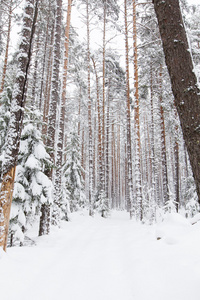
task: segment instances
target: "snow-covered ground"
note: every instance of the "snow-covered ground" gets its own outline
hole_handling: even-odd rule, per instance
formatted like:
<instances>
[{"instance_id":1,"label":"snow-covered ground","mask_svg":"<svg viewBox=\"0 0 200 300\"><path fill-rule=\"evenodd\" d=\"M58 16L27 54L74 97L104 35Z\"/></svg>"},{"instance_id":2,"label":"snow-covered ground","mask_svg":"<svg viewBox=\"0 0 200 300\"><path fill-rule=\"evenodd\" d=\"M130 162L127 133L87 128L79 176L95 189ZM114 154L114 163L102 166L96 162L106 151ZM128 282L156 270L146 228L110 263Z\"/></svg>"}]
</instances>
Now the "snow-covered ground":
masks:
<instances>
[{"instance_id":1,"label":"snow-covered ground","mask_svg":"<svg viewBox=\"0 0 200 300\"><path fill-rule=\"evenodd\" d=\"M182 300L200 300L200 222L193 225L179 215L174 214L168 215L162 223L152 226L139 224L134 221L130 221L126 212L113 212L110 218L104 219L97 216L93 218L76 213L71 216L71 222L63 223L60 229L54 228L49 236L35 238L37 246L8 248L7 254L0 252L0 300L55 300L61 299L78 300Z\"/></svg>"}]
</instances>

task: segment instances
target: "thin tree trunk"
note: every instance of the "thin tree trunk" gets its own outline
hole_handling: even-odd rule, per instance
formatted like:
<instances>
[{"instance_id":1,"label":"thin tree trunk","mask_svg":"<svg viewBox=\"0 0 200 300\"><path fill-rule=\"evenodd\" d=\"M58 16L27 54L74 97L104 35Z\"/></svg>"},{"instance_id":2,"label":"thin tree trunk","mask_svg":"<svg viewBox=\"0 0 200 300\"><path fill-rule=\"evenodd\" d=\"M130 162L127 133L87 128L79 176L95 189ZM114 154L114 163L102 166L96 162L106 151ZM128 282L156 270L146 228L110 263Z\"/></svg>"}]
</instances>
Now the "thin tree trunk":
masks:
<instances>
[{"instance_id":1,"label":"thin tree trunk","mask_svg":"<svg viewBox=\"0 0 200 300\"><path fill-rule=\"evenodd\" d=\"M178 213L180 202L180 186L179 182L180 178L179 179L180 174L179 169L179 150L178 133L178 124L176 124L175 127L175 137L174 152L174 156L175 160L174 164L175 170L175 198L176 204L175 202L176 210ZM178 118L176 107L174 108L175 112L175 116L177 120L177 116Z\"/></svg>"},{"instance_id":2,"label":"thin tree trunk","mask_svg":"<svg viewBox=\"0 0 200 300\"><path fill-rule=\"evenodd\" d=\"M47 51L48 33L48 28L49 24L47 24L46 36L45 41L45 45L43 50L44 54L43 59L43 63L41 80L40 89L39 104L39 110L43 109L42 108L43 98L43 93L44 79L45 67L46 63Z\"/></svg>"},{"instance_id":3,"label":"thin tree trunk","mask_svg":"<svg viewBox=\"0 0 200 300\"><path fill-rule=\"evenodd\" d=\"M105 163L106 161L105 168L105 192L107 200L109 197L109 138L110 114L110 89L111 79L109 78L108 86L107 103L107 111L106 128L106 158Z\"/></svg>"},{"instance_id":4,"label":"thin tree trunk","mask_svg":"<svg viewBox=\"0 0 200 300\"><path fill-rule=\"evenodd\" d=\"M42 72L41 81L40 91L39 102L39 108L41 111L43 102L43 95L45 99L47 98L46 95L48 93L45 93L44 88L44 82L45 72L46 62L48 66L49 64L49 59L51 62L51 58L50 60L49 57L51 57L51 55L48 56L48 51L47 51L49 45L48 43L49 35L49 31L51 31L51 36L52 36L51 40L51 44L52 46L53 41L54 25L54 23L52 27L50 25L50 16L52 8L52 6L50 2L49 3L48 12L48 16L47 20L45 36L45 42L43 52L44 53L43 60ZM47 74L50 74L49 69L47 66ZM49 51L51 54L52 52L52 50ZM53 48L51 47L49 48L51 49ZM45 113L45 110L44 111Z\"/></svg>"},{"instance_id":5,"label":"thin tree trunk","mask_svg":"<svg viewBox=\"0 0 200 300\"><path fill-rule=\"evenodd\" d=\"M95 101L95 113L93 117L93 133L94 131L93 138L93 191L97 190L96 189L96 116L97 104Z\"/></svg>"},{"instance_id":6,"label":"thin tree trunk","mask_svg":"<svg viewBox=\"0 0 200 300\"><path fill-rule=\"evenodd\" d=\"M150 68L150 97L151 111L151 151L152 155L151 155L152 173L152 196L156 204L157 204L157 197L156 188L157 176L158 178L155 164L155 145L154 130L155 132L154 123L154 105L153 101L154 99L153 80L153 70L152 63L151 61Z\"/></svg>"},{"instance_id":7,"label":"thin tree trunk","mask_svg":"<svg viewBox=\"0 0 200 300\"><path fill-rule=\"evenodd\" d=\"M47 128L48 118L50 99L51 82L52 76L52 67L53 53L52 48L53 48L54 30L54 25L51 34L50 49L48 54L48 58L47 69L46 71L47 75L45 87L44 99L43 116L42 134L43 134L45 142L46 142Z\"/></svg>"},{"instance_id":8,"label":"thin tree trunk","mask_svg":"<svg viewBox=\"0 0 200 300\"><path fill-rule=\"evenodd\" d=\"M98 133L98 137L97 154L97 159L98 177L98 187L101 191L102 179L102 135L101 118L100 105L100 101L99 84L99 79L97 71L96 64L93 57L92 60L95 73L96 81L96 87L97 105L97 113Z\"/></svg>"},{"instance_id":9,"label":"thin tree trunk","mask_svg":"<svg viewBox=\"0 0 200 300\"><path fill-rule=\"evenodd\" d=\"M81 155L81 163L82 169L86 170L85 169L85 131L83 127L82 130L82 140ZM82 176L85 184L85 172L84 173L83 171Z\"/></svg>"},{"instance_id":10,"label":"thin tree trunk","mask_svg":"<svg viewBox=\"0 0 200 300\"><path fill-rule=\"evenodd\" d=\"M33 79L32 89L31 100L31 104L32 108L37 105L36 100L35 102L36 98L36 92L37 88L36 86L37 82L38 66L38 54L40 42L39 40L40 36L40 30L39 28L37 35L36 45L35 54L34 70Z\"/></svg>"},{"instance_id":11,"label":"thin tree trunk","mask_svg":"<svg viewBox=\"0 0 200 300\"><path fill-rule=\"evenodd\" d=\"M128 49L129 51L128 44L128 32L127 11L127 0L124 0L124 4L125 22L125 41L126 61L126 115L127 119L126 122L127 130L127 163L128 189L127 207L129 212L130 212L130 218L132 218L133 214L133 191L132 170L132 160L131 139L131 126L130 105L130 97L129 76L129 64Z\"/></svg>"},{"instance_id":12,"label":"thin tree trunk","mask_svg":"<svg viewBox=\"0 0 200 300\"><path fill-rule=\"evenodd\" d=\"M78 136L80 139L81 127L81 100L82 92L81 94L82 91L80 86L80 93L78 99L79 103L78 101L78 107L79 105L78 110Z\"/></svg>"},{"instance_id":13,"label":"thin tree trunk","mask_svg":"<svg viewBox=\"0 0 200 300\"><path fill-rule=\"evenodd\" d=\"M135 175L136 194L136 198L138 213L139 219L142 220L143 218L142 197L142 188L141 167L141 151L140 130L140 122L139 101L139 89L138 84L139 86L138 79L138 64L137 43L137 37L136 16L136 2L137 1L133 0L133 47L134 55L133 53L134 63L134 84L135 94L134 92L135 100L135 121L136 143L136 149L135 156L136 154Z\"/></svg>"},{"instance_id":14,"label":"thin tree trunk","mask_svg":"<svg viewBox=\"0 0 200 300\"><path fill-rule=\"evenodd\" d=\"M166 149L166 141L165 126L164 115L162 93L162 79L163 81L162 74L162 64L160 65L159 76L159 94L160 108L161 126L161 147L162 165L162 172L163 190L163 199L164 205L169 201L169 197L168 180L167 162Z\"/></svg>"},{"instance_id":15,"label":"thin tree trunk","mask_svg":"<svg viewBox=\"0 0 200 300\"><path fill-rule=\"evenodd\" d=\"M112 143L111 150L112 148L111 153L112 158L111 171L112 176L111 179L111 193L112 205L112 209L116 208L116 204L117 200L114 193L115 189L115 174L114 165L115 161L114 163L115 153L115 142L114 125L114 121L112 124Z\"/></svg>"},{"instance_id":16,"label":"thin tree trunk","mask_svg":"<svg viewBox=\"0 0 200 300\"><path fill-rule=\"evenodd\" d=\"M88 120L89 140L89 215L92 216L93 214L93 201L92 197L93 191L93 155L92 150L93 152L92 141L92 123L91 108L92 110L91 103L91 97L90 92L91 94L90 87L90 37L89 18L89 0L87 0L86 4L87 16L87 61L88 81Z\"/></svg>"},{"instance_id":17,"label":"thin tree trunk","mask_svg":"<svg viewBox=\"0 0 200 300\"><path fill-rule=\"evenodd\" d=\"M13 0L11 0L10 3L9 7L9 11L8 28L7 37L6 48L4 62L2 78L1 82L0 95L3 92L5 80L7 68L8 60L8 56L10 40L11 28L12 14L12 10Z\"/></svg>"},{"instance_id":18,"label":"thin tree trunk","mask_svg":"<svg viewBox=\"0 0 200 300\"><path fill-rule=\"evenodd\" d=\"M121 188L121 130L120 125L121 127L120 122L121 122L120 115L120 111L118 114L118 124L117 129L118 127L117 134L117 160L118 168L117 177L118 181L117 185L118 184L117 201L119 204L120 209L121 207L121 201L122 201L121 197L122 193Z\"/></svg>"},{"instance_id":19,"label":"thin tree trunk","mask_svg":"<svg viewBox=\"0 0 200 300\"><path fill-rule=\"evenodd\" d=\"M105 60L106 42L106 19L107 9L107 5L106 1L105 1L103 9L103 59L102 63L103 67L103 75L102 73L103 79L102 86L103 90L102 95L102 143L101 150L102 158L101 156L102 172L102 190L105 191Z\"/></svg>"},{"instance_id":20,"label":"thin tree trunk","mask_svg":"<svg viewBox=\"0 0 200 300\"><path fill-rule=\"evenodd\" d=\"M59 124L59 130L57 148L56 174L55 175L55 203L53 211L54 215L54 224L58 224L56 223L59 222L60 216L59 207L61 206L63 197L62 190L62 169L61 171L63 161L64 139L65 118L66 102L66 94L67 76L68 66L69 44L69 40L70 26L71 16L72 0L68 0L68 4L67 17L65 31L65 45L64 43L65 50L64 59L63 76L62 91L61 108Z\"/></svg>"},{"instance_id":21,"label":"thin tree trunk","mask_svg":"<svg viewBox=\"0 0 200 300\"><path fill-rule=\"evenodd\" d=\"M23 21L22 36L22 40L20 46L20 53L18 57L18 71L14 88L11 110L11 114L7 138L6 143L6 148L5 159L2 171L2 182L0 196L0 247L3 247L4 251L6 251L7 241L9 222L10 211L14 186L15 173L18 156L21 133L23 121L23 113L25 105L25 100L26 86L28 73L28 69L30 64L31 54L31 48L35 29L35 25L37 17L38 7L38 1L35 2L35 14L34 11L34 0L26 0L25 4Z\"/></svg>"},{"instance_id":22,"label":"thin tree trunk","mask_svg":"<svg viewBox=\"0 0 200 300\"><path fill-rule=\"evenodd\" d=\"M49 111L49 119L47 131L47 139L46 146L51 149L50 155L53 162L55 165L55 139L56 125L57 109L57 105L59 101L60 96L59 89L59 72L61 56L61 50L60 52L61 42L61 36L62 32L61 28L62 24L62 0L56 0L56 16L55 35L54 39L53 58L52 80L51 85L51 97ZM42 206L41 212L39 232L39 236L46 234L49 234L50 230L50 203L44 203ZM53 169L46 169L46 174L52 181L53 177Z\"/></svg>"}]
</instances>

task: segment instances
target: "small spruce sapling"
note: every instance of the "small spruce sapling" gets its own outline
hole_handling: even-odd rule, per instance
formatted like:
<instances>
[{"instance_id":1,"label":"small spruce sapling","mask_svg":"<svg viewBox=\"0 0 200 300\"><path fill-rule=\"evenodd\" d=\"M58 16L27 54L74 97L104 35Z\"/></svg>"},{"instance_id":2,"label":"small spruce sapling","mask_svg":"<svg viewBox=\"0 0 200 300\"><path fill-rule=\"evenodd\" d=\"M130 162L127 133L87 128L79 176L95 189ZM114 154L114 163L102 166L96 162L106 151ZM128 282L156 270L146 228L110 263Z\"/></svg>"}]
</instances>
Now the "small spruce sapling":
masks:
<instances>
[{"instance_id":1,"label":"small spruce sapling","mask_svg":"<svg viewBox=\"0 0 200 300\"><path fill-rule=\"evenodd\" d=\"M86 199L84 191L84 186L83 175L84 171L81 165L81 158L80 143L78 135L74 131L70 133L70 138L66 151L67 159L64 168L65 184L68 196L69 196L70 207L70 211L72 212L84 207Z\"/></svg>"},{"instance_id":2,"label":"small spruce sapling","mask_svg":"<svg viewBox=\"0 0 200 300\"><path fill-rule=\"evenodd\" d=\"M109 200L106 196L106 195L105 191L101 191L98 195L96 195L95 207L94 207L96 211L97 211L102 215L100 216L105 218L109 216L110 210L109 204Z\"/></svg>"},{"instance_id":3,"label":"small spruce sapling","mask_svg":"<svg viewBox=\"0 0 200 300\"><path fill-rule=\"evenodd\" d=\"M14 188L13 199L11 210L10 231L10 246L20 243L22 246L24 239L24 233L32 223L36 220L36 216L39 216L41 204L46 203L52 203L52 183L44 173L45 166L50 167L51 163L50 157L46 150L42 140L41 134L37 127L37 123L39 114L35 109L34 114L31 111L31 118L33 118L33 122L29 119L30 113L26 118L22 132L18 162L16 170L15 184Z\"/></svg>"}]
</instances>

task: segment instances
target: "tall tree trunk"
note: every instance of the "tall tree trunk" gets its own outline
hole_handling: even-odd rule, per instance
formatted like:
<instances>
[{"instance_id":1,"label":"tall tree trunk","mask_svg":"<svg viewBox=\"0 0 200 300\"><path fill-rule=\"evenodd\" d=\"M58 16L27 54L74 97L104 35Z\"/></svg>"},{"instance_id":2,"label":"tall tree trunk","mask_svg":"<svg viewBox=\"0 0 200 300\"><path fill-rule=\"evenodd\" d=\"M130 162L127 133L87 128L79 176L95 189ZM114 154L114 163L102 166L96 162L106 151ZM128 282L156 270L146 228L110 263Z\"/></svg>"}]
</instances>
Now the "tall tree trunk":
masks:
<instances>
[{"instance_id":1,"label":"tall tree trunk","mask_svg":"<svg viewBox=\"0 0 200 300\"><path fill-rule=\"evenodd\" d=\"M41 34L40 27L37 33L37 39L35 43L36 47L37 48L32 51L36 50L35 51L35 55L34 70L33 79L31 96L31 104L30 102L32 109L35 106L39 107L38 103L36 103L37 80L38 70L37 71L38 67L38 54L40 43L40 32Z\"/></svg>"},{"instance_id":2,"label":"tall tree trunk","mask_svg":"<svg viewBox=\"0 0 200 300\"><path fill-rule=\"evenodd\" d=\"M121 177L122 179L121 172L121 127L121 116L119 111L118 113L118 118L117 135L117 159L118 171L116 175L117 175L117 182L118 186L117 197L117 203L119 203L119 207L122 208L121 205L121 200L122 202L121 195L122 197L121 184Z\"/></svg>"},{"instance_id":3,"label":"tall tree trunk","mask_svg":"<svg viewBox=\"0 0 200 300\"><path fill-rule=\"evenodd\" d=\"M129 75L129 58L128 54L129 50L128 45L128 31L127 10L127 0L124 0L125 30L125 41L126 61L126 127L127 133L126 131L127 137L127 163L128 189L127 206L128 210L130 213L130 218L132 218L133 214L133 191L132 170L132 160L131 139L131 123L130 102L130 96Z\"/></svg>"},{"instance_id":4,"label":"tall tree trunk","mask_svg":"<svg viewBox=\"0 0 200 300\"><path fill-rule=\"evenodd\" d=\"M110 90L111 80L109 77L108 85L107 102L107 108L106 125L106 145L105 168L105 191L106 197L108 200L109 196L109 135L110 117Z\"/></svg>"},{"instance_id":5,"label":"tall tree trunk","mask_svg":"<svg viewBox=\"0 0 200 300\"><path fill-rule=\"evenodd\" d=\"M81 127L81 102L82 90L80 86L80 91L78 99L78 136L80 139Z\"/></svg>"},{"instance_id":6,"label":"tall tree trunk","mask_svg":"<svg viewBox=\"0 0 200 300\"><path fill-rule=\"evenodd\" d=\"M96 168L96 126L97 128L96 124L96 118L97 104L95 101L95 112L93 118L93 133L94 131L93 138L93 191L97 190L96 189L96 173L97 175Z\"/></svg>"},{"instance_id":7,"label":"tall tree trunk","mask_svg":"<svg viewBox=\"0 0 200 300\"><path fill-rule=\"evenodd\" d=\"M115 194L115 169L114 167L115 163L114 158L115 160L115 139L114 126L114 122L112 122L112 137L111 154L112 159L111 170L111 193L112 205L112 209L115 209L117 205L116 204L117 200Z\"/></svg>"},{"instance_id":8,"label":"tall tree trunk","mask_svg":"<svg viewBox=\"0 0 200 300\"><path fill-rule=\"evenodd\" d=\"M51 34L51 38L47 62L47 71L46 69L47 76L45 86L44 98L43 113L43 118L42 133L44 137L46 143L47 133L48 118L50 99L51 84L52 74L52 67L53 53L52 48L53 50L54 31L54 27L56 26L53 26Z\"/></svg>"},{"instance_id":9,"label":"tall tree trunk","mask_svg":"<svg viewBox=\"0 0 200 300\"><path fill-rule=\"evenodd\" d=\"M87 16L87 61L88 81L88 120L89 140L89 215L92 216L93 214L93 198L92 200L93 194L93 158L92 135L92 119L91 113L92 105L91 107L91 102L90 79L90 37L89 18L89 0L87 0L86 4Z\"/></svg>"},{"instance_id":10,"label":"tall tree trunk","mask_svg":"<svg viewBox=\"0 0 200 300\"><path fill-rule=\"evenodd\" d=\"M49 33L48 35L49 29L49 21L50 17L49 19L50 11L50 5L49 3L48 17L46 26L45 39L44 47L43 51L44 55L43 54L42 68L42 72L40 88L39 105L39 110L41 110L42 109L44 89L43 86L44 88L44 79L45 69L47 57L47 49L48 41Z\"/></svg>"},{"instance_id":11,"label":"tall tree trunk","mask_svg":"<svg viewBox=\"0 0 200 300\"><path fill-rule=\"evenodd\" d=\"M4 61L3 72L2 77L0 91L0 95L3 91L4 85L6 75L8 60L8 56L10 40L11 29L12 13L13 0L11 0L10 3L9 8L8 25L7 39L6 44L6 48Z\"/></svg>"},{"instance_id":12,"label":"tall tree trunk","mask_svg":"<svg viewBox=\"0 0 200 300\"><path fill-rule=\"evenodd\" d=\"M180 202L180 188L179 179L180 181L179 174L180 176L179 167L179 149L178 134L177 113L176 107L174 108L175 112L176 121L175 130L175 134L174 151L174 156L175 160L174 164L175 170L175 184L174 182L175 188L175 192L176 210L178 213Z\"/></svg>"},{"instance_id":13,"label":"tall tree trunk","mask_svg":"<svg viewBox=\"0 0 200 300\"><path fill-rule=\"evenodd\" d=\"M82 129L82 138L81 145L82 143L81 148L81 166L84 171L85 169L85 131L83 127ZM82 172L82 176L85 184L85 172Z\"/></svg>"},{"instance_id":14,"label":"tall tree trunk","mask_svg":"<svg viewBox=\"0 0 200 300\"><path fill-rule=\"evenodd\" d=\"M134 84L135 94L134 92L135 100L135 121L136 143L136 149L135 156L136 154L135 174L136 196L137 207L139 219L142 220L143 218L142 196L142 188L141 167L141 151L140 130L140 122L139 101L139 92L138 71L138 64L137 43L137 37L136 16L136 0L133 0L133 48L134 54L133 52L134 64Z\"/></svg>"},{"instance_id":15,"label":"tall tree trunk","mask_svg":"<svg viewBox=\"0 0 200 300\"><path fill-rule=\"evenodd\" d=\"M25 3L22 32L22 39L19 47L20 51L18 58L18 70L15 84L14 89L11 110L11 114L7 138L6 143L5 161L2 170L2 182L0 196L0 247L3 247L4 251L6 251L7 241L9 222L10 211L12 199L14 184L15 173L18 156L21 133L23 121L23 113L25 105L25 100L26 86L28 73L28 69L30 64L31 54L31 48L35 29L35 25L37 17L38 7L38 1L35 2L35 14L34 11L34 0L26 0Z\"/></svg>"},{"instance_id":16,"label":"tall tree trunk","mask_svg":"<svg viewBox=\"0 0 200 300\"><path fill-rule=\"evenodd\" d=\"M155 161L155 141L154 134L155 130L154 125L154 104L153 102L154 98L153 79L153 72L152 61L150 64L150 95L151 113L151 156L152 174L152 196L154 200L154 201L157 205L157 201L156 184L158 175L156 170Z\"/></svg>"},{"instance_id":17,"label":"tall tree trunk","mask_svg":"<svg viewBox=\"0 0 200 300\"><path fill-rule=\"evenodd\" d=\"M200 91L197 85L197 79L193 70L194 68L188 43L184 25L179 4L179 0L153 0L154 6L158 21L160 33L163 45L165 56L166 65L167 65L171 81L172 89L174 95L176 107L178 112L185 142L188 152L197 190L199 204L200 202L200 171L199 173L200 165Z\"/></svg>"},{"instance_id":18,"label":"tall tree trunk","mask_svg":"<svg viewBox=\"0 0 200 300\"><path fill-rule=\"evenodd\" d=\"M96 79L96 88L97 106L97 114L98 132L98 136L97 155L97 160L98 178L98 183L97 185L99 190L101 190L102 180L102 134L101 117L100 104L99 79L97 71L96 64L94 58L91 58L93 63L94 70Z\"/></svg>"},{"instance_id":19,"label":"tall tree trunk","mask_svg":"<svg viewBox=\"0 0 200 300\"><path fill-rule=\"evenodd\" d=\"M55 34L54 38L53 59L52 79L51 86L51 95L49 111L49 115L47 133L47 140L46 144L50 151L50 156L54 164L55 162L55 137L56 127L57 107L59 100L60 96L59 89L59 74L61 55L60 46L61 48L61 38L62 32L61 28L62 24L62 0L56 0L56 15ZM50 230L50 203L45 203L42 205L41 212L39 232L39 236L46 234L49 234ZM46 175L52 180L53 176L53 168L46 170Z\"/></svg>"},{"instance_id":20,"label":"tall tree trunk","mask_svg":"<svg viewBox=\"0 0 200 300\"><path fill-rule=\"evenodd\" d=\"M159 80L159 94L160 108L161 126L161 147L162 165L162 173L163 191L163 204L165 205L169 200L168 178L167 162L166 149L166 138L165 129L164 112L163 108L162 89L162 79L163 81L162 74L162 64L160 66L158 82Z\"/></svg>"},{"instance_id":21,"label":"tall tree trunk","mask_svg":"<svg viewBox=\"0 0 200 300\"><path fill-rule=\"evenodd\" d=\"M102 172L102 190L105 191L105 60L106 42L106 21L107 7L107 3L108 2L104 1L103 12L103 59L102 63L103 69L103 75L102 73L103 79L102 86L103 90L102 95L102 145L101 150L102 158L101 156Z\"/></svg>"},{"instance_id":22,"label":"tall tree trunk","mask_svg":"<svg viewBox=\"0 0 200 300\"><path fill-rule=\"evenodd\" d=\"M68 4L67 17L65 29L65 41L64 45L65 49L64 58L63 75L62 88L61 111L60 110L59 128L58 138L57 149L56 172L55 177L55 202L53 211L54 219L54 224L58 224L56 223L59 222L60 217L60 213L59 211L62 204L63 195L62 192L62 165L63 161L64 139L65 120L66 102L66 92L67 78L68 64L69 44L69 40L70 26L71 16L72 0L68 0ZM67 220L67 215L66 218Z\"/></svg>"}]
</instances>

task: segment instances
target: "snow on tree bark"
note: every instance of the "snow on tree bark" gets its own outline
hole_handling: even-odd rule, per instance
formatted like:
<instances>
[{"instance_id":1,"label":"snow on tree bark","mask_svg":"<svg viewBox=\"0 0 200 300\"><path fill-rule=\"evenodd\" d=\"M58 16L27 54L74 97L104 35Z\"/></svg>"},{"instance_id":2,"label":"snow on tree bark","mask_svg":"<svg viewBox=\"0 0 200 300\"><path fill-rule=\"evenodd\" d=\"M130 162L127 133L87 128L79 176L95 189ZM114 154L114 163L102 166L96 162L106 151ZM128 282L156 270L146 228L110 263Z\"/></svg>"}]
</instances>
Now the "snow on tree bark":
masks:
<instances>
[{"instance_id":1,"label":"snow on tree bark","mask_svg":"<svg viewBox=\"0 0 200 300\"><path fill-rule=\"evenodd\" d=\"M92 216L93 214L93 201L92 197L93 191L93 157L92 134L92 128L91 105L93 104L91 104L90 77L90 37L89 18L89 2L88 0L86 1L87 19L87 57L88 85L88 120L89 140L89 215Z\"/></svg>"},{"instance_id":2,"label":"snow on tree bark","mask_svg":"<svg viewBox=\"0 0 200 300\"><path fill-rule=\"evenodd\" d=\"M194 178L195 180L199 204L200 202L200 174L199 170L200 166L200 91L197 85L197 79L193 70L194 68L188 43L185 29L178 0L153 0L155 11L157 16L160 33L163 45L164 55L165 53L165 59L168 70L170 76L173 94L174 94L175 102L179 116L185 142L188 151Z\"/></svg>"},{"instance_id":3,"label":"snow on tree bark","mask_svg":"<svg viewBox=\"0 0 200 300\"><path fill-rule=\"evenodd\" d=\"M140 129L140 114L139 101L139 97L138 66L138 60L137 41L137 37L136 16L136 2L137 1L133 0L133 48L134 76L134 84L135 94L134 92L135 100L135 122L136 142L135 140L136 145L135 154L136 152L135 172L136 198L138 214L139 219L142 220L143 218L142 197L142 186L141 165L141 150Z\"/></svg>"},{"instance_id":4,"label":"snow on tree bark","mask_svg":"<svg viewBox=\"0 0 200 300\"><path fill-rule=\"evenodd\" d=\"M166 141L165 122L163 104L163 97L162 92L163 94L162 87L162 76L163 68L161 63L160 67L159 72L159 79L158 77L159 85L159 96L160 108L161 128L161 150L162 166L162 170L163 194L163 202L162 204L166 205L166 204L169 200L168 178L167 160L166 149Z\"/></svg>"},{"instance_id":5,"label":"snow on tree bark","mask_svg":"<svg viewBox=\"0 0 200 300\"><path fill-rule=\"evenodd\" d=\"M101 140L102 136L101 131L102 133L101 119L100 102L100 92L99 83L99 79L96 66L96 63L93 57L91 57L93 64L96 80L96 89L97 107L97 112L98 138L97 155L97 163L98 173L98 177L97 182L98 180L98 185L100 186L102 182L102 161L101 163L102 155L102 142Z\"/></svg>"},{"instance_id":6,"label":"snow on tree bark","mask_svg":"<svg viewBox=\"0 0 200 300\"><path fill-rule=\"evenodd\" d=\"M66 20L65 35L65 45L64 43L65 49L64 59L63 74L62 91L61 108L59 124L58 140L57 147L57 158L56 165L57 167L55 177L55 204L54 215L55 213L54 220L55 225L58 221L59 223L60 214L59 209L63 201L62 184L62 168L63 161L64 139L65 120L66 102L66 92L67 76L68 64L69 42L70 24L71 16L72 0L68 0L67 21ZM67 218L67 211L66 213L66 220Z\"/></svg>"},{"instance_id":7,"label":"snow on tree bark","mask_svg":"<svg viewBox=\"0 0 200 300\"><path fill-rule=\"evenodd\" d=\"M107 108L106 125L106 141L105 162L105 193L107 200L109 197L109 175L110 171L109 164L109 137L110 133L109 129L110 125L110 96L111 98L110 92L111 78L109 78L108 81L108 87L107 104Z\"/></svg>"},{"instance_id":8,"label":"snow on tree bark","mask_svg":"<svg viewBox=\"0 0 200 300\"><path fill-rule=\"evenodd\" d=\"M47 140L46 144L50 149L51 153L50 154L52 160L55 164L55 138L56 128L57 106L58 102L60 98L59 79L59 75L61 55L60 46L61 48L62 22L62 0L56 0L56 15L55 34L54 38L53 57L52 75L51 88L51 95L48 120L47 136ZM50 204L45 202L42 206L41 213L39 233L40 236L45 234L49 234L50 230ZM53 168L46 170L46 174L52 181L53 174Z\"/></svg>"},{"instance_id":9,"label":"snow on tree bark","mask_svg":"<svg viewBox=\"0 0 200 300\"><path fill-rule=\"evenodd\" d=\"M44 97L43 114L42 135L43 134L46 140L47 131L48 117L49 110L50 96L51 87L52 71L53 50L54 34L55 25L54 23L51 29L51 33L50 44L48 45L50 49L49 49L47 61L47 68L46 73L47 73L45 85Z\"/></svg>"},{"instance_id":10,"label":"snow on tree bark","mask_svg":"<svg viewBox=\"0 0 200 300\"><path fill-rule=\"evenodd\" d=\"M28 71L29 66L31 57L31 49L34 33L37 16L38 6L38 1L35 2L35 14L34 11L34 0L26 0L25 4L23 21L23 25L21 35L21 40L19 48L20 51L18 57L18 70L15 84L13 94L11 110L11 114L8 132L6 140L6 146L5 159L3 164L2 173L2 181L0 197L0 246L6 251L9 220L14 184L15 173L19 149L19 145L20 141L22 126L25 103L25 99L26 87Z\"/></svg>"},{"instance_id":11,"label":"snow on tree bark","mask_svg":"<svg viewBox=\"0 0 200 300\"><path fill-rule=\"evenodd\" d=\"M107 10L107 4L106 0L104 4L103 2L103 49L102 66L103 70L102 71L102 94L102 143L101 152L102 158L101 156L101 161L102 167L101 165L102 171L102 191L105 191L105 94L106 96L105 87L105 73L106 69L105 68L106 42L106 28Z\"/></svg>"},{"instance_id":12,"label":"snow on tree bark","mask_svg":"<svg viewBox=\"0 0 200 300\"><path fill-rule=\"evenodd\" d=\"M12 14L12 10L13 0L11 0L10 3L9 7L9 11L8 28L7 36L6 47L4 62L3 71L1 82L0 95L3 92L5 79L6 75L7 68L8 62L8 56L10 40L11 28Z\"/></svg>"},{"instance_id":13,"label":"snow on tree bark","mask_svg":"<svg viewBox=\"0 0 200 300\"><path fill-rule=\"evenodd\" d=\"M126 127L127 133L126 131L127 137L127 182L128 186L127 193L128 191L127 198L127 206L128 210L130 213L130 218L132 218L133 212L133 190L132 169L132 159L131 138L131 122L130 101L130 96L129 75L129 64L128 49L129 51L128 44L128 32L127 11L127 0L124 0L124 6L125 18L124 16L125 24L125 41L126 61L126 111L126 116L127 118L126 123Z\"/></svg>"},{"instance_id":14,"label":"snow on tree bark","mask_svg":"<svg viewBox=\"0 0 200 300\"><path fill-rule=\"evenodd\" d=\"M176 211L178 212L180 204L180 186L179 182L180 180L179 163L179 149L178 132L178 127L177 120L176 119L175 131L174 151L174 156L175 162L174 161L175 174L174 182L175 190L175 201ZM175 114L175 118L177 119L178 118L177 113L176 107L174 107Z\"/></svg>"}]
</instances>

